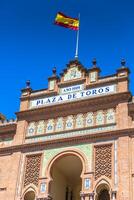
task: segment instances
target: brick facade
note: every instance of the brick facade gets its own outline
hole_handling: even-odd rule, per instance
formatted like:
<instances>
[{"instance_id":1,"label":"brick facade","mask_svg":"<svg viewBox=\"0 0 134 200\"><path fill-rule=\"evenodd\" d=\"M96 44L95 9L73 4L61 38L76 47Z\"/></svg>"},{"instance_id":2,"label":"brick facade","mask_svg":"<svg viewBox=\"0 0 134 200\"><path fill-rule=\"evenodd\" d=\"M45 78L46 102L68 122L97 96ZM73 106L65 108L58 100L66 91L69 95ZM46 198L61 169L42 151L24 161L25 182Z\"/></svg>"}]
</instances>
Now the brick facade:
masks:
<instances>
[{"instance_id":1,"label":"brick facade","mask_svg":"<svg viewBox=\"0 0 134 200\"><path fill-rule=\"evenodd\" d=\"M71 155L76 156L82 162L81 184L80 199L99 200L101 190L113 200L134 200L134 107L133 97L128 88L129 70L122 61L122 66L118 69L116 74L105 77L100 76L100 69L96 66L96 62L93 62L93 66L87 70L79 61L75 60L69 63L60 78L56 75L56 70L53 70L53 75L48 79L49 83L48 89L44 89L37 91L31 89L28 82L26 86L22 91L20 106L20 111L16 113L17 120L6 121L2 114L0 120L0 199L9 200L23 200L26 198L31 200L29 195L35 195L34 199L52 199L50 187L52 181L51 170L56 162L61 158ZM71 91L72 86L80 86L75 92ZM50 97L59 97L56 103L56 98L46 99ZM77 94L81 94L81 98L76 98ZM67 100L62 100L67 96Z\"/></svg>"}]
</instances>

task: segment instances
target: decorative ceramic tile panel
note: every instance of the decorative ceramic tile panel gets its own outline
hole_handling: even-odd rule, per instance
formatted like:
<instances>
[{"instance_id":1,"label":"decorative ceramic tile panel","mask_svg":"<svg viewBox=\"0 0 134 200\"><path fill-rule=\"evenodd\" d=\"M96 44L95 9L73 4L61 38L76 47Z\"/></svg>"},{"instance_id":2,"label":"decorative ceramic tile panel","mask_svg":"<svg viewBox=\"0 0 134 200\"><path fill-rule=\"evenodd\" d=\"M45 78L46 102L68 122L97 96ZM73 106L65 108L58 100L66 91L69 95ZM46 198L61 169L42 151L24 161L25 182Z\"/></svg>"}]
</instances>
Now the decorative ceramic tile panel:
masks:
<instances>
[{"instance_id":1,"label":"decorative ceramic tile panel","mask_svg":"<svg viewBox=\"0 0 134 200\"><path fill-rule=\"evenodd\" d=\"M43 193L46 191L46 183L44 182L45 183L41 183L40 188L40 192Z\"/></svg>"},{"instance_id":2,"label":"decorative ceramic tile panel","mask_svg":"<svg viewBox=\"0 0 134 200\"><path fill-rule=\"evenodd\" d=\"M64 129L64 122L62 117L60 118L58 118L56 122L55 130L56 132L59 131L63 131Z\"/></svg>"},{"instance_id":3,"label":"decorative ceramic tile panel","mask_svg":"<svg viewBox=\"0 0 134 200\"><path fill-rule=\"evenodd\" d=\"M52 119L48 120L46 128L46 133L49 133L54 132L54 121L55 120Z\"/></svg>"},{"instance_id":4,"label":"decorative ceramic tile panel","mask_svg":"<svg viewBox=\"0 0 134 200\"><path fill-rule=\"evenodd\" d=\"M83 114L79 114L76 116L76 120L75 127L78 128L83 128L84 126L84 119Z\"/></svg>"},{"instance_id":5,"label":"decorative ceramic tile panel","mask_svg":"<svg viewBox=\"0 0 134 200\"><path fill-rule=\"evenodd\" d=\"M104 112L102 111L98 111L96 114L96 125L100 125L104 124Z\"/></svg>"},{"instance_id":6,"label":"decorative ceramic tile panel","mask_svg":"<svg viewBox=\"0 0 134 200\"><path fill-rule=\"evenodd\" d=\"M27 130L27 136L31 136L35 135L36 131L36 126L35 122L30 122L32 123L29 123Z\"/></svg>"},{"instance_id":7,"label":"decorative ceramic tile panel","mask_svg":"<svg viewBox=\"0 0 134 200\"><path fill-rule=\"evenodd\" d=\"M37 127L37 134L44 134L45 132L45 122L42 120L43 121L39 121Z\"/></svg>"},{"instance_id":8,"label":"decorative ceramic tile panel","mask_svg":"<svg viewBox=\"0 0 134 200\"><path fill-rule=\"evenodd\" d=\"M53 158L58 154L64 151L66 151L72 149L80 150L81 152L85 154L88 164L89 171L93 170L91 169L92 165L92 145L90 144L82 144L80 145L76 145L69 147L60 148L50 149L44 151L44 155L42 169L42 176L46 176L45 175L46 168L48 164L52 159Z\"/></svg>"},{"instance_id":9,"label":"decorative ceramic tile panel","mask_svg":"<svg viewBox=\"0 0 134 200\"><path fill-rule=\"evenodd\" d=\"M91 179L87 178L84 180L84 187L85 189L89 189L91 186Z\"/></svg>"},{"instance_id":10,"label":"decorative ceramic tile panel","mask_svg":"<svg viewBox=\"0 0 134 200\"><path fill-rule=\"evenodd\" d=\"M107 109L106 116L106 123L115 123L115 113L114 109L109 109L108 111Z\"/></svg>"},{"instance_id":11,"label":"decorative ceramic tile panel","mask_svg":"<svg viewBox=\"0 0 134 200\"><path fill-rule=\"evenodd\" d=\"M90 75L90 82L94 82L97 81L97 72L91 72Z\"/></svg>"},{"instance_id":12,"label":"decorative ceramic tile panel","mask_svg":"<svg viewBox=\"0 0 134 200\"><path fill-rule=\"evenodd\" d=\"M85 130L81 129L83 130L73 130L70 132L58 133L47 135L42 135L44 136L39 135L38 137L26 138L25 142L28 143L35 142L44 141L48 141L61 139L68 138L72 137L81 136L91 135L97 132L101 134L101 132L106 131L111 131L116 129L116 125L111 125L104 127L90 128Z\"/></svg>"},{"instance_id":13,"label":"decorative ceramic tile panel","mask_svg":"<svg viewBox=\"0 0 134 200\"><path fill-rule=\"evenodd\" d=\"M98 126L99 127L103 125L115 124L116 123L115 114L115 110L113 109L110 109L106 110L102 110L95 112L97 113L90 112L83 115L84 114L73 115L75 116L71 115L66 117L62 117L55 119L49 119L46 121L43 120L35 123L36 122L33 122L29 123L27 130L27 136L39 135L41 134L58 132L75 129L81 129L87 127L87 128L90 127Z\"/></svg>"},{"instance_id":14,"label":"decorative ceramic tile panel","mask_svg":"<svg viewBox=\"0 0 134 200\"><path fill-rule=\"evenodd\" d=\"M89 127L94 125L94 117L93 113L87 113L86 118L86 127Z\"/></svg>"},{"instance_id":15,"label":"decorative ceramic tile panel","mask_svg":"<svg viewBox=\"0 0 134 200\"><path fill-rule=\"evenodd\" d=\"M80 73L82 72L77 69L79 68L75 66L71 68L70 68L67 73L66 73L64 77L64 81L67 81L75 79L81 78L82 74Z\"/></svg>"},{"instance_id":16,"label":"decorative ceramic tile panel","mask_svg":"<svg viewBox=\"0 0 134 200\"><path fill-rule=\"evenodd\" d=\"M73 129L73 124L74 124L73 120L73 116L68 116L65 123L65 130L68 130Z\"/></svg>"},{"instance_id":17,"label":"decorative ceramic tile panel","mask_svg":"<svg viewBox=\"0 0 134 200\"><path fill-rule=\"evenodd\" d=\"M49 90L54 90L55 82L54 80L50 80L49 83Z\"/></svg>"}]
</instances>

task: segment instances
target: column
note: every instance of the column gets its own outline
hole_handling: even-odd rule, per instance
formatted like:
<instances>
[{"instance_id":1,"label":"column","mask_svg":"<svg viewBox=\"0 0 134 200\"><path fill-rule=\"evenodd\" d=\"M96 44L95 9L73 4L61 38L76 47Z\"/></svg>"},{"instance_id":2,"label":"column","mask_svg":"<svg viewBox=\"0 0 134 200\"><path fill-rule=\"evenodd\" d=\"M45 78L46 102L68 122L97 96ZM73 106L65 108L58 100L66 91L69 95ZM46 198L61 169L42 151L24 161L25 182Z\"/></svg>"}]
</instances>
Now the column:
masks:
<instances>
[{"instance_id":1,"label":"column","mask_svg":"<svg viewBox=\"0 0 134 200\"><path fill-rule=\"evenodd\" d=\"M89 200L94 200L94 192L92 193L90 193L89 196Z\"/></svg>"},{"instance_id":2,"label":"column","mask_svg":"<svg viewBox=\"0 0 134 200\"><path fill-rule=\"evenodd\" d=\"M80 193L81 200L85 200L85 194L81 192Z\"/></svg>"},{"instance_id":3,"label":"column","mask_svg":"<svg viewBox=\"0 0 134 200\"><path fill-rule=\"evenodd\" d=\"M116 200L116 191L112 191L111 194L111 200Z\"/></svg>"},{"instance_id":4,"label":"column","mask_svg":"<svg viewBox=\"0 0 134 200\"><path fill-rule=\"evenodd\" d=\"M94 200L94 192L90 193L80 193L81 199L82 200Z\"/></svg>"}]
</instances>

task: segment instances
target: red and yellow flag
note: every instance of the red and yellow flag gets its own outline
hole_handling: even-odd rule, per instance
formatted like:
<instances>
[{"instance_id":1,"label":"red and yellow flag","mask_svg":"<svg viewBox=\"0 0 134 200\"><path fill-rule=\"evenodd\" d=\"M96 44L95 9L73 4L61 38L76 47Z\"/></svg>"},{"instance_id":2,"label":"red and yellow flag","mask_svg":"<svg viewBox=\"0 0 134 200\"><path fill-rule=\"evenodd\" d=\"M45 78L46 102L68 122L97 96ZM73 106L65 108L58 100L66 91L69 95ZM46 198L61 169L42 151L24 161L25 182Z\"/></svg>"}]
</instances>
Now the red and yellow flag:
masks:
<instances>
[{"instance_id":1,"label":"red and yellow flag","mask_svg":"<svg viewBox=\"0 0 134 200\"><path fill-rule=\"evenodd\" d=\"M68 28L75 30L78 30L79 28L79 19L75 18L72 18L67 16L60 12L58 12L56 17L55 20L55 24Z\"/></svg>"}]
</instances>

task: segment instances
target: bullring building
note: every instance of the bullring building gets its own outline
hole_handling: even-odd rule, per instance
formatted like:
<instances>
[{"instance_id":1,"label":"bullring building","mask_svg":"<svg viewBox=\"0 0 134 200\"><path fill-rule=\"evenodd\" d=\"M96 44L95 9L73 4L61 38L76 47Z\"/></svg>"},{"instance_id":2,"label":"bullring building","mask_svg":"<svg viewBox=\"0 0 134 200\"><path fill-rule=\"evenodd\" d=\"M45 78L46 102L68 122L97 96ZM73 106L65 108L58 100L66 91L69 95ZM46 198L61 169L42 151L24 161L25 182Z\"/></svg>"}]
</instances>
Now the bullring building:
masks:
<instances>
[{"instance_id":1,"label":"bullring building","mask_svg":"<svg viewBox=\"0 0 134 200\"><path fill-rule=\"evenodd\" d=\"M20 110L16 114L16 120L8 120L0 113L0 200L134 200L134 99L129 89L129 70L126 66L124 60L121 61L121 66L117 69L116 73L108 76L100 76L100 67L97 67L96 60L93 60L91 67L85 68L77 59L69 62L59 77L56 73L56 69L54 67L52 76L48 78L48 89L33 90L28 80L26 86L22 91L20 101Z\"/></svg>"}]
</instances>

